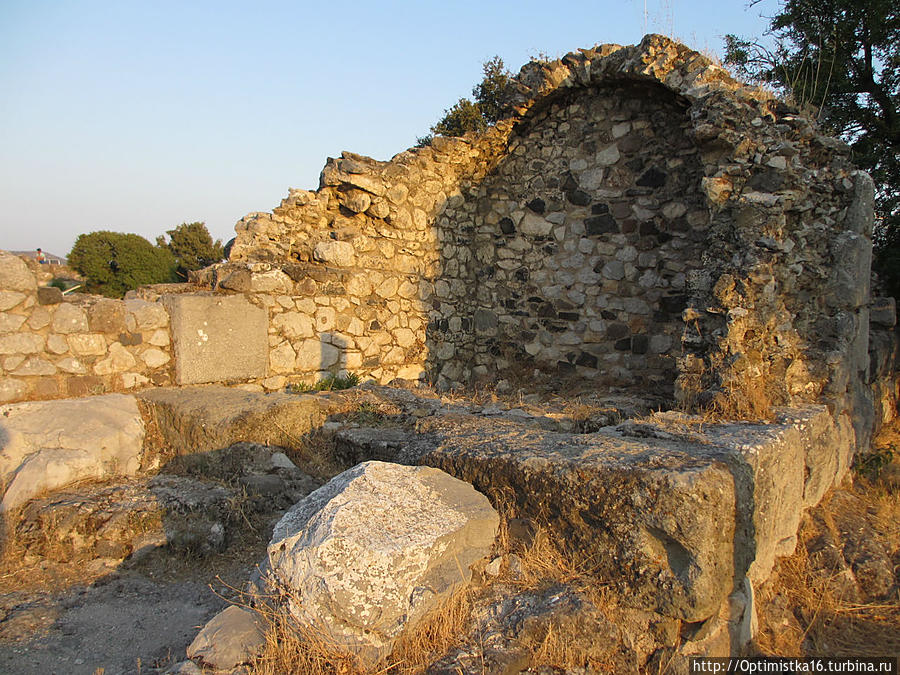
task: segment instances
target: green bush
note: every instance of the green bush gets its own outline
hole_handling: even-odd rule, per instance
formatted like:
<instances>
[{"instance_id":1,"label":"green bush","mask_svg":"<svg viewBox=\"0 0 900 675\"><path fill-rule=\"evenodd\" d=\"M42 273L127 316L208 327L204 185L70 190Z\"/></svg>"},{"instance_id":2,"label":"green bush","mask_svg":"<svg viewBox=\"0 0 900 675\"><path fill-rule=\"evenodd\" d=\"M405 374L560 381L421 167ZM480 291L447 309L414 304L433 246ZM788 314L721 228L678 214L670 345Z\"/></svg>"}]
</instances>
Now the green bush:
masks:
<instances>
[{"instance_id":1,"label":"green bush","mask_svg":"<svg viewBox=\"0 0 900 675\"><path fill-rule=\"evenodd\" d=\"M142 285L176 281L174 257L168 249L155 246L139 235L102 231L79 235L68 257L69 265L85 278L86 289L90 292L118 298Z\"/></svg>"},{"instance_id":2,"label":"green bush","mask_svg":"<svg viewBox=\"0 0 900 675\"><path fill-rule=\"evenodd\" d=\"M504 91L512 74L506 69L502 60L498 55L483 64L483 80L472 89L473 101L467 98L462 98L449 109L445 111L441 120L431 127L431 134L417 139L417 146L430 145L434 135L459 137L469 132L482 132L491 124L502 118L504 109L502 101Z\"/></svg>"},{"instance_id":3,"label":"green bush","mask_svg":"<svg viewBox=\"0 0 900 675\"><path fill-rule=\"evenodd\" d=\"M177 268L177 273L182 279L186 279L189 271L201 269L221 260L226 256L220 239L214 242L204 222L182 223L174 229L166 231L169 237L168 244L163 236L157 237L157 246L161 248L167 248L174 258Z\"/></svg>"}]
</instances>

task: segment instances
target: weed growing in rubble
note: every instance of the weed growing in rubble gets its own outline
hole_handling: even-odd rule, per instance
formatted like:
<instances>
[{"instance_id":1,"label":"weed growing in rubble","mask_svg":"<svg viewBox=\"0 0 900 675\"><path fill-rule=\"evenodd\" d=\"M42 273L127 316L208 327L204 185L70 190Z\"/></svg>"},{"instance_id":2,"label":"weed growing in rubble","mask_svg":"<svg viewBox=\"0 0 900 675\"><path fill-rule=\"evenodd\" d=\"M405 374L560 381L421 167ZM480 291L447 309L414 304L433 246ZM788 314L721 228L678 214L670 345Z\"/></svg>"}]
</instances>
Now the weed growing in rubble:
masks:
<instances>
[{"instance_id":1,"label":"weed growing in rubble","mask_svg":"<svg viewBox=\"0 0 900 675\"><path fill-rule=\"evenodd\" d=\"M313 385L302 383L293 383L288 385L286 390L290 393L305 393L323 391L331 391L349 389L354 387L360 384L361 380L360 375L353 373L343 375L329 374Z\"/></svg>"}]
</instances>

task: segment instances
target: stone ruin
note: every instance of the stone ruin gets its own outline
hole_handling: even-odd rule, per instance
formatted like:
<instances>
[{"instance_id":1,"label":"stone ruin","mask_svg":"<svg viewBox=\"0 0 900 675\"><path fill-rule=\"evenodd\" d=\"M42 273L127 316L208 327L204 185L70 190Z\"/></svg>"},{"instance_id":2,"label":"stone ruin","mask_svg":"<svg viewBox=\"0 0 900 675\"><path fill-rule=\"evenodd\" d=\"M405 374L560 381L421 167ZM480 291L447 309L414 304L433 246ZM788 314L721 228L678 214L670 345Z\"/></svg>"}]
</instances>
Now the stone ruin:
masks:
<instances>
[{"instance_id":1,"label":"stone ruin","mask_svg":"<svg viewBox=\"0 0 900 675\"><path fill-rule=\"evenodd\" d=\"M484 134L434 140L382 162L348 152L327 161L316 191L294 190L272 212L250 214L239 222L229 260L194 274L189 285L144 287L121 301L82 296L54 297L38 288L23 265L5 255L0 273L0 396L4 402L142 389L142 411L167 399L170 386L223 383L262 393L348 371L379 383L424 379L444 389L536 372L593 388L659 394L691 410L726 398L759 396L783 408L771 426L726 426L697 437L637 422L578 436L550 428L522 438L518 421L440 415L398 444L421 447L406 460L433 465L482 489L509 487L523 512L536 518L549 502L559 531L604 558L603 574L621 577L640 605L691 623L712 617L732 593L766 578L775 556L791 551L800 511L841 480L856 449L867 447L874 429L897 414L896 340L893 300L870 297L873 181L852 167L848 145L822 134L810 118L758 88L742 85L702 55L659 35L649 35L637 46L604 45L525 65L505 90L506 116ZM361 459L383 459L368 440L349 439Z\"/></svg>"}]
</instances>

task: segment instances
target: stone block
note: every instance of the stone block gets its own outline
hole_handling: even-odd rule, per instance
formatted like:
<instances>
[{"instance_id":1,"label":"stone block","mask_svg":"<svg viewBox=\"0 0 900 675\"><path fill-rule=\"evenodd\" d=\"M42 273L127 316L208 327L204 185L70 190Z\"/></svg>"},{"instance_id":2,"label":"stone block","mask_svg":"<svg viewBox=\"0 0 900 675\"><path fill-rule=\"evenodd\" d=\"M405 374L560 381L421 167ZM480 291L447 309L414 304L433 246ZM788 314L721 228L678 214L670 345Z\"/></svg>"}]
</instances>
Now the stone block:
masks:
<instances>
[{"instance_id":1,"label":"stone block","mask_svg":"<svg viewBox=\"0 0 900 675\"><path fill-rule=\"evenodd\" d=\"M443 469L482 490L497 489L516 495L517 512L525 517L550 518L550 529L591 560L599 576L627 593L630 603L687 621L701 621L713 616L744 575L757 584L768 576L776 556L789 552L803 508L840 480L847 470L852 434L848 424L835 424L825 407L782 410L774 425L742 423L704 425L701 433L685 433L684 421L675 413L660 413L652 419L603 428L598 433L577 435L531 430L524 436L518 423L458 415L422 419L419 430L433 445L417 461Z\"/></svg>"},{"instance_id":2,"label":"stone block","mask_svg":"<svg viewBox=\"0 0 900 675\"><path fill-rule=\"evenodd\" d=\"M289 602L289 609L298 621L317 627L342 647L353 651L369 666L388 653L403 630L413 626L433 607L471 577L471 565L488 554L499 526L499 517L486 498L465 483L435 469L369 461L340 474L290 509L275 527L268 550L272 584L304 602Z\"/></svg>"},{"instance_id":3,"label":"stone block","mask_svg":"<svg viewBox=\"0 0 900 675\"><path fill-rule=\"evenodd\" d=\"M38 494L88 478L100 478L135 474L140 467L144 429L135 398L122 395L108 395L83 399L25 403L6 406L0 419L0 433L5 438L3 455L0 459L0 479L6 487L0 510L5 511L15 508Z\"/></svg>"},{"instance_id":4,"label":"stone block","mask_svg":"<svg viewBox=\"0 0 900 675\"><path fill-rule=\"evenodd\" d=\"M26 294L20 292L5 290L0 290L0 311L6 311L15 307L27 298Z\"/></svg>"},{"instance_id":5,"label":"stone block","mask_svg":"<svg viewBox=\"0 0 900 675\"><path fill-rule=\"evenodd\" d=\"M15 291L27 293L34 293L37 287L36 281L34 276L28 268L27 264L19 257L8 252L0 250L0 289L7 291Z\"/></svg>"},{"instance_id":6,"label":"stone block","mask_svg":"<svg viewBox=\"0 0 900 675\"><path fill-rule=\"evenodd\" d=\"M164 301L170 315L172 336L174 344L176 383L181 385L261 378L266 376L268 363L267 314L265 310L252 304L242 295L183 295L167 296Z\"/></svg>"},{"instance_id":7,"label":"stone block","mask_svg":"<svg viewBox=\"0 0 900 675\"><path fill-rule=\"evenodd\" d=\"M47 286L45 287L39 287L37 293L37 300L40 305L50 305L62 303L64 300L62 290L56 287Z\"/></svg>"},{"instance_id":8,"label":"stone block","mask_svg":"<svg viewBox=\"0 0 900 675\"><path fill-rule=\"evenodd\" d=\"M103 299L93 305L88 311L88 319L91 332L107 333L112 334L120 333L125 331L125 306L122 301L110 299Z\"/></svg>"},{"instance_id":9,"label":"stone block","mask_svg":"<svg viewBox=\"0 0 900 675\"><path fill-rule=\"evenodd\" d=\"M89 331L87 314L81 307L68 303L62 303L57 307L52 320L52 328L55 333L62 334L85 333Z\"/></svg>"}]
</instances>

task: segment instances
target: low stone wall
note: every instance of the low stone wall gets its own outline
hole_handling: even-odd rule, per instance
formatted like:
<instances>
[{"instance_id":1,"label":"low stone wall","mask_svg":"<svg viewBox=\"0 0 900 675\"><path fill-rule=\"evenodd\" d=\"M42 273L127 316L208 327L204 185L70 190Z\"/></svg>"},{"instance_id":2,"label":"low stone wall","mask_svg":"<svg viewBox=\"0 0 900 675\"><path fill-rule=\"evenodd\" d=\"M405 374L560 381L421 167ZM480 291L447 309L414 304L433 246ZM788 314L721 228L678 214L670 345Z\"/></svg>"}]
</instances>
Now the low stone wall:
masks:
<instances>
[{"instance_id":1,"label":"low stone wall","mask_svg":"<svg viewBox=\"0 0 900 675\"><path fill-rule=\"evenodd\" d=\"M162 305L137 298L117 300L81 294L63 296L58 289L38 286L34 275L23 260L0 250L0 402L28 399L72 397L131 389L142 386L161 386L171 383L172 344L169 329L169 316Z\"/></svg>"}]
</instances>

